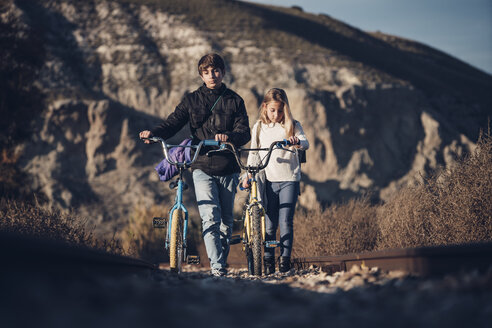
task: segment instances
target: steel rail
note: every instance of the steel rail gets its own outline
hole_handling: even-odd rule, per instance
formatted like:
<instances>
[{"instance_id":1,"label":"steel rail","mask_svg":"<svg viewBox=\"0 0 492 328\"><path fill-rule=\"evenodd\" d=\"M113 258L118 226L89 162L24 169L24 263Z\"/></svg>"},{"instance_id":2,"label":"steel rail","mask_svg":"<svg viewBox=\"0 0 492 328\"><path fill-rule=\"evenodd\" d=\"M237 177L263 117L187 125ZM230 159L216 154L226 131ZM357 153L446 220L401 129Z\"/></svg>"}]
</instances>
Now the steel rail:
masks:
<instances>
[{"instance_id":1,"label":"steel rail","mask_svg":"<svg viewBox=\"0 0 492 328\"><path fill-rule=\"evenodd\" d=\"M150 272L157 269L156 265L143 260L126 256L111 254L103 251L81 246L77 246L69 245L65 243L46 240L9 233L0 233L0 262L2 267L2 271L19 271L28 270L32 272L86 272L91 271L104 272L112 274L117 273L137 273Z\"/></svg>"},{"instance_id":2,"label":"steel rail","mask_svg":"<svg viewBox=\"0 0 492 328\"><path fill-rule=\"evenodd\" d=\"M422 276L440 275L459 271L482 270L488 270L492 265L492 243L483 243L456 245L423 247L400 249L393 249L336 256L326 256L295 258L292 261L293 267L297 269L305 269L313 265L319 266L324 271L331 274L340 271L348 271L354 266L378 267L383 270L400 270Z\"/></svg>"}]
</instances>

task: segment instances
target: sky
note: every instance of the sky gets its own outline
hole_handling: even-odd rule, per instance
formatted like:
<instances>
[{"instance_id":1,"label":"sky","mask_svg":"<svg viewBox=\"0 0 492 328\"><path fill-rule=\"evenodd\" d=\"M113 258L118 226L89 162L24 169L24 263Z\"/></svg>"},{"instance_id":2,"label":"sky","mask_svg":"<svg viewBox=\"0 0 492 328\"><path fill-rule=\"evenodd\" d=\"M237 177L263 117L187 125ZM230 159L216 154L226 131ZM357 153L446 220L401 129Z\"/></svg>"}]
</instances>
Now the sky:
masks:
<instances>
[{"instance_id":1,"label":"sky","mask_svg":"<svg viewBox=\"0 0 492 328\"><path fill-rule=\"evenodd\" d=\"M365 31L377 31L409 39L423 43L446 53L492 75L492 0L247 0L253 2L288 7L295 5L300 6L306 12L315 14L322 13Z\"/></svg>"}]
</instances>

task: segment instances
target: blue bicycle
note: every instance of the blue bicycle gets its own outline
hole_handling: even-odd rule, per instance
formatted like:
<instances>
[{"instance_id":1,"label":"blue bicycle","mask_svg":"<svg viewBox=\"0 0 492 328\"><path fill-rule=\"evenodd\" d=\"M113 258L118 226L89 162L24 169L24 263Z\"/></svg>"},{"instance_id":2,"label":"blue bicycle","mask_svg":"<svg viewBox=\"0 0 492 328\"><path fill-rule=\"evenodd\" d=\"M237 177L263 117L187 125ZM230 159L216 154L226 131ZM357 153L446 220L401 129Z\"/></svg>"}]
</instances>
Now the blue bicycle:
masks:
<instances>
[{"instance_id":1,"label":"blue bicycle","mask_svg":"<svg viewBox=\"0 0 492 328\"><path fill-rule=\"evenodd\" d=\"M176 189L176 194L174 203L169 212L168 218L153 218L153 228L167 228L165 244L165 248L168 252L170 261L170 269L172 272L179 273L181 272L182 263L185 258L188 264L199 264L199 256L186 255L187 242L188 212L182 201L183 191L189 188L183 179L183 174L195 161L203 146L213 146L218 144L213 140L204 140L196 145L171 145L166 143L165 140L159 137L152 137L141 140L148 140L153 143L161 142L166 161L178 169L178 175L176 180L170 183L170 189ZM173 160L170 155L170 149L175 147L190 148L194 149L195 153L191 161L186 161L181 162Z\"/></svg>"}]
</instances>

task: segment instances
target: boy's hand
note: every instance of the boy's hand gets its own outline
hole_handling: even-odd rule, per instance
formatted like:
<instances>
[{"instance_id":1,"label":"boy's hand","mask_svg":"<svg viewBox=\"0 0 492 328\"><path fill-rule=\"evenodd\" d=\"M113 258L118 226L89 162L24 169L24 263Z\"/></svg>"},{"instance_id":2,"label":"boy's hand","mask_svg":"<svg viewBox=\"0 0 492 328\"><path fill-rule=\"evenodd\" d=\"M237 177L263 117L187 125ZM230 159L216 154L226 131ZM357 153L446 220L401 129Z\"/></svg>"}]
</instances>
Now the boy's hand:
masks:
<instances>
[{"instance_id":1,"label":"boy's hand","mask_svg":"<svg viewBox=\"0 0 492 328\"><path fill-rule=\"evenodd\" d=\"M224 142L228 140L228 136L225 134L216 134L215 137L215 141L222 141Z\"/></svg>"},{"instance_id":2,"label":"boy's hand","mask_svg":"<svg viewBox=\"0 0 492 328\"><path fill-rule=\"evenodd\" d=\"M149 138L153 136L151 132L152 131L146 130L139 132L139 137L142 139ZM149 144L150 144L150 141L148 140L144 140L144 143Z\"/></svg>"},{"instance_id":3,"label":"boy's hand","mask_svg":"<svg viewBox=\"0 0 492 328\"><path fill-rule=\"evenodd\" d=\"M249 178L244 178L242 182L242 187L245 189L249 188L250 186L248 179Z\"/></svg>"}]
</instances>

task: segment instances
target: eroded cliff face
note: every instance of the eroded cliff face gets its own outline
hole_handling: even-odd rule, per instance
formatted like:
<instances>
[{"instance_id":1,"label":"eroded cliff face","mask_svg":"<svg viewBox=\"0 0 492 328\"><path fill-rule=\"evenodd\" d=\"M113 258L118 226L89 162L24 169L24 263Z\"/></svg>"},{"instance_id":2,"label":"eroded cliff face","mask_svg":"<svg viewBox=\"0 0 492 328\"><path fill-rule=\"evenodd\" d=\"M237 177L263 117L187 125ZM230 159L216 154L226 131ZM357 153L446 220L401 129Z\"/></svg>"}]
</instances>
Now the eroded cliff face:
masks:
<instances>
[{"instance_id":1,"label":"eroded cliff face","mask_svg":"<svg viewBox=\"0 0 492 328\"><path fill-rule=\"evenodd\" d=\"M301 122L311 144L307 162L303 167L302 193L299 203L309 208L371 192L376 199L388 199L401 186L414 183L432 169L453 164L456 157L474 148L470 134L460 129L454 118L441 109L449 107L467 117L466 111L481 105L454 100L452 93L448 98L433 98L410 82L366 65L344 59L347 64L341 65L332 52L309 54L319 60L303 62L301 53L291 57L285 56L286 50L275 47L259 48L256 40L242 39L234 42L223 38L221 32L201 31L185 20L185 16L170 14L156 7L107 1L47 1L25 2L9 2L1 17L2 23L29 25L38 32L43 40L46 57L37 82L47 99L43 115L37 119L37 132L24 147L22 165L33 178L33 188L44 192L52 204L67 209L74 208L105 231L116 229L126 222L136 204L166 203L171 200L171 192L164 183L159 183L153 168L162 157L159 147L143 145L138 139L138 131L152 127L171 112L186 92L194 90L201 84L196 69L197 60L206 52L219 52L226 58L228 66L225 83L244 98L252 126L258 115L258 106L263 94L271 87L284 88L288 94L294 117ZM479 130L474 117L470 121L469 128ZM173 139L180 141L188 132L183 131ZM188 201L193 201L193 192L188 192Z\"/></svg>"}]
</instances>

